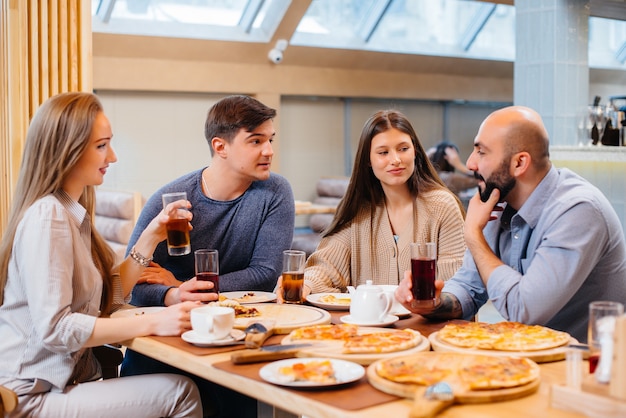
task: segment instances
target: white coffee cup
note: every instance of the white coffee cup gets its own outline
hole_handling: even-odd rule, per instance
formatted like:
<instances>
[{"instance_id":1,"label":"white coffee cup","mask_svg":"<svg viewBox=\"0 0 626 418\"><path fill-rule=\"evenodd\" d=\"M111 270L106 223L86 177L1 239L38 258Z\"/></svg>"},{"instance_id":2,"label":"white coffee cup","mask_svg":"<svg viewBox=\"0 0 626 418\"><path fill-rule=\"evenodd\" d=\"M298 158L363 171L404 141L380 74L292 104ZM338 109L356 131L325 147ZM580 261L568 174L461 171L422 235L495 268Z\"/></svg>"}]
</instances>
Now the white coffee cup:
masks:
<instances>
[{"instance_id":1,"label":"white coffee cup","mask_svg":"<svg viewBox=\"0 0 626 418\"><path fill-rule=\"evenodd\" d=\"M410 313L395 297L395 292L399 285L377 285L382 288L384 292L388 294L393 301L391 309L389 313L395 315L401 314L406 314Z\"/></svg>"},{"instance_id":2,"label":"white coffee cup","mask_svg":"<svg viewBox=\"0 0 626 418\"><path fill-rule=\"evenodd\" d=\"M235 313L233 308L227 307L206 306L192 309L190 313L191 317L191 323L193 330L198 337L209 341L225 339L233 329L235 318Z\"/></svg>"},{"instance_id":3,"label":"white coffee cup","mask_svg":"<svg viewBox=\"0 0 626 418\"><path fill-rule=\"evenodd\" d=\"M351 297L350 312L350 316L353 321L366 324L383 323L391 308L394 300L380 287L372 284L372 280L367 280L365 285L359 285Z\"/></svg>"}]
</instances>

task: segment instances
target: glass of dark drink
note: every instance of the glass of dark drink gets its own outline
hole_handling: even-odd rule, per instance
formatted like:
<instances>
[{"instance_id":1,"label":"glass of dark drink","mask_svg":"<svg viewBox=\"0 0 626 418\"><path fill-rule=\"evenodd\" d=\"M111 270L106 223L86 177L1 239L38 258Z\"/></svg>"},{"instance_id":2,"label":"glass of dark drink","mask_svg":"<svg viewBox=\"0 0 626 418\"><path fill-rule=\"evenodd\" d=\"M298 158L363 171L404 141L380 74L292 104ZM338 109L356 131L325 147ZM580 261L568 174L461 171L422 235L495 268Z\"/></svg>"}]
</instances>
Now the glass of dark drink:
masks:
<instances>
[{"instance_id":1,"label":"glass of dark drink","mask_svg":"<svg viewBox=\"0 0 626 418\"><path fill-rule=\"evenodd\" d=\"M186 200L187 202L187 196L186 192L176 192L162 194L163 206L165 210L169 204L176 202L180 202L180 206L176 208L176 215L172 216L166 225L167 233L167 238L168 254L172 256L177 256L189 254L191 250L188 221L183 211L187 211Z\"/></svg>"},{"instance_id":2,"label":"glass of dark drink","mask_svg":"<svg viewBox=\"0 0 626 418\"><path fill-rule=\"evenodd\" d=\"M219 293L219 259L218 250L210 249L201 249L194 252L195 260L195 267L196 279L200 281L209 281L213 283L213 288L211 289L199 291L205 293Z\"/></svg>"},{"instance_id":3,"label":"glass of dark drink","mask_svg":"<svg viewBox=\"0 0 626 418\"><path fill-rule=\"evenodd\" d=\"M437 250L436 243L430 242L424 243L411 243L411 261L412 283L412 292L415 300L421 307L429 307L434 306L435 298L435 289L436 267Z\"/></svg>"},{"instance_id":4,"label":"glass of dark drink","mask_svg":"<svg viewBox=\"0 0 626 418\"><path fill-rule=\"evenodd\" d=\"M306 258L306 254L304 251L292 250L285 250L283 253L283 267L282 278L283 298L285 303L298 304L303 303L303 295L304 267Z\"/></svg>"}]
</instances>

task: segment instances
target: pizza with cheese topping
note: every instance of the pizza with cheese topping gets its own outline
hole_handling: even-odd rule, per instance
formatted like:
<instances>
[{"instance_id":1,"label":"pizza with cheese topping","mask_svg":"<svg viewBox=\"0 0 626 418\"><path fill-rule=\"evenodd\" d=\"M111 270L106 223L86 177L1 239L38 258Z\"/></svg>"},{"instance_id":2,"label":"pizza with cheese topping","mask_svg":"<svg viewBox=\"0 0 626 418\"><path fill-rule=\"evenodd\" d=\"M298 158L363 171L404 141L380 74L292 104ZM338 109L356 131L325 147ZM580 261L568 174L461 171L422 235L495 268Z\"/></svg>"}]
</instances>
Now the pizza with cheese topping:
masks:
<instances>
[{"instance_id":1,"label":"pizza with cheese topping","mask_svg":"<svg viewBox=\"0 0 626 418\"><path fill-rule=\"evenodd\" d=\"M517 322L504 321L496 323L475 322L446 324L437 334L437 338L441 341L458 347L491 350L510 351L532 351L549 349L559 347L569 343L571 338L568 333L537 325L528 325Z\"/></svg>"}]
</instances>

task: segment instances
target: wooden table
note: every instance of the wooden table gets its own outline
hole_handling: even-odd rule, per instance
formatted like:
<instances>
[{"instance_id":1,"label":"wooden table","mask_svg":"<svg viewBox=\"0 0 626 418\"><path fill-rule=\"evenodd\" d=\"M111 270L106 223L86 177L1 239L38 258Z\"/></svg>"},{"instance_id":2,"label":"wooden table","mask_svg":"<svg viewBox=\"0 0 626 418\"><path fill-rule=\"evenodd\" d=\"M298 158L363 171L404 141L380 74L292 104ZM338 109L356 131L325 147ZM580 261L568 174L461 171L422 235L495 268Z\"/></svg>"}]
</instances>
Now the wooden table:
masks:
<instances>
[{"instance_id":1,"label":"wooden table","mask_svg":"<svg viewBox=\"0 0 626 418\"><path fill-rule=\"evenodd\" d=\"M306 201L295 201L295 215L318 214L334 214L336 211L336 207L334 206L314 204L314 203Z\"/></svg>"},{"instance_id":2,"label":"wooden table","mask_svg":"<svg viewBox=\"0 0 626 418\"><path fill-rule=\"evenodd\" d=\"M158 337L141 337L123 343L130 348L161 361L257 399L281 409L275 413L263 405L259 409L259 416L277 416L286 417L294 414L314 418L344 418L357 417L361 418L398 417L407 417L413 401L399 398L379 405L351 411L335 407L314 399L305 391L297 391L277 386L223 370L213 366L219 363L229 361L232 351L206 355L197 355L158 341ZM552 384L565 384L566 361L541 364L541 384L537 392L524 398L508 401L493 403L466 405L455 405L442 412L439 416L451 418L482 417L505 418L539 417L572 418L586 416L575 412L568 412L550 407L550 392ZM392 327L399 328L411 327L418 330L424 335L428 335L442 327L444 323L432 323L416 315L396 322ZM347 312L331 312L333 322L338 324L338 318Z\"/></svg>"}]
</instances>

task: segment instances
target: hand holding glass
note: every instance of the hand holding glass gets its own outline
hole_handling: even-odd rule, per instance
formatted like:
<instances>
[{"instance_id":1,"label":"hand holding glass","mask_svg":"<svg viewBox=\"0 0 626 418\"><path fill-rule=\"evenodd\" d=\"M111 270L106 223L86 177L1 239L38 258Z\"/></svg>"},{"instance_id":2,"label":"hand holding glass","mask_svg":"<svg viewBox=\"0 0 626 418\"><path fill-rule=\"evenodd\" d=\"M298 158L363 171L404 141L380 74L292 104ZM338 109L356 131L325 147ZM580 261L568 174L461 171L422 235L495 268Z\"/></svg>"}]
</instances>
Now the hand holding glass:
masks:
<instances>
[{"instance_id":1,"label":"hand holding glass","mask_svg":"<svg viewBox=\"0 0 626 418\"><path fill-rule=\"evenodd\" d=\"M203 281L209 281L213 283L213 288L211 289L198 291L201 293L219 293L219 259L218 250L208 249L195 250L194 257L195 255L195 268L196 280Z\"/></svg>"},{"instance_id":2,"label":"hand holding glass","mask_svg":"<svg viewBox=\"0 0 626 418\"><path fill-rule=\"evenodd\" d=\"M283 253L283 269L282 278L283 298L286 303L301 304L303 301L304 264L305 266L306 253L302 251L294 250L285 250Z\"/></svg>"},{"instance_id":3,"label":"hand holding glass","mask_svg":"<svg viewBox=\"0 0 626 418\"><path fill-rule=\"evenodd\" d=\"M183 211L187 211L187 206L181 206L177 209L175 214L170 216L170 220L166 223L168 254L172 256L177 256L189 254L191 250L190 242L188 221ZM162 194L163 206L165 210L167 208L168 204L182 200L187 201L187 196L186 192L176 192Z\"/></svg>"},{"instance_id":4,"label":"hand holding glass","mask_svg":"<svg viewBox=\"0 0 626 418\"><path fill-rule=\"evenodd\" d=\"M411 243L411 261L412 283L412 291L415 301L423 307L429 307L434 306L435 294L436 263L437 253L436 242L427 242L425 243Z\"/></svg>"}]
</instances>

